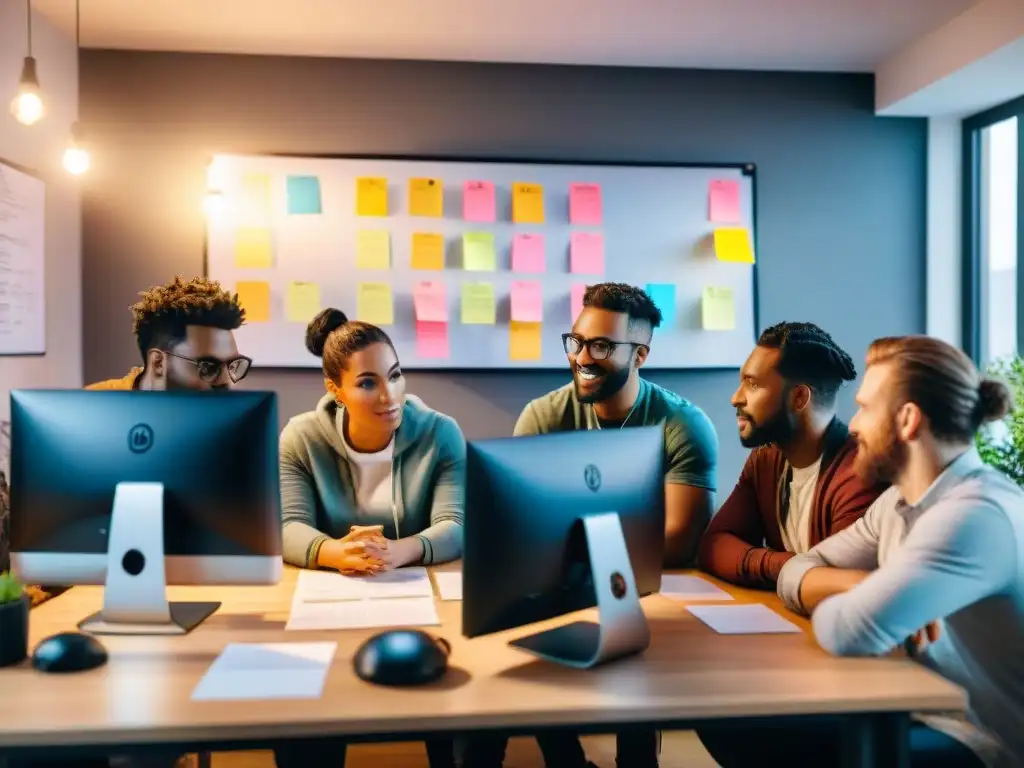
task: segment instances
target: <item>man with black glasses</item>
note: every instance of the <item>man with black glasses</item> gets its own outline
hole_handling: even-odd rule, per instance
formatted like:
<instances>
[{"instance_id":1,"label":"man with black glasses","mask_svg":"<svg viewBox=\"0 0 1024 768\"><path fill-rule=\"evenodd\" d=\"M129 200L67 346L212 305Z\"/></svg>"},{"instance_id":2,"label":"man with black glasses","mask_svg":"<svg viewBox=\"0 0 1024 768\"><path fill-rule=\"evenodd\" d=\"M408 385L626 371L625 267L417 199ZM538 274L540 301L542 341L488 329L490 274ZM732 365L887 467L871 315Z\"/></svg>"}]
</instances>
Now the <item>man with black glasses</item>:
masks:
<instances>
[{"instance_id":1,"label":"man with black glasses","mask_svg":"<svg viewBox=\"0 0 1024 768\"><path fill-rule=\"evenodd\" d=\"M666 539L664 561L667 568L692 566L698 543L710 519L715 501L718 440L712 423L699 408L679 396L639 377L639 370L647 359L654 330L661 324L662 315L648 294L639 288L619 283L604 283L587 287L582 309L571 332L562 336L574 381L527 404L513 431L516 436L585 429L610 429L663 424L665 431L665 471ZM657 765L657 733L648 729L636 729L618 733L618 766L640 768ZM588 765L576 735L555 731L537 738L549 767L572 768ZM470 745L467 768L501 765L504 753L504 740L482 739Z\"/></svg>"}]
</instances>

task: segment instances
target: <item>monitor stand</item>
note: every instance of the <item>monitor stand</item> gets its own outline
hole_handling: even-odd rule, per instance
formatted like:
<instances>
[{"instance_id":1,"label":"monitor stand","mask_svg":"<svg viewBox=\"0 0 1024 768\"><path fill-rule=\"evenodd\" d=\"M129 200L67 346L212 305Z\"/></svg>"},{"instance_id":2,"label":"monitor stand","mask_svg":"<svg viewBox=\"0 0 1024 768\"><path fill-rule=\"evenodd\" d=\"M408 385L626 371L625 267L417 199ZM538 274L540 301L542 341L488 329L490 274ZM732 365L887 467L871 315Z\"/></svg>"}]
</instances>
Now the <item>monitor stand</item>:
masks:
<instances>
[{"instance_id":1,"label":"monitor stand","mask_svg":"<svg viewBox=\"0 0 1024 768\"><path fill-rule=\"evenodd\" d=\"M164 531L164 487L162 483L122 482L116 486L108 540L108 557L102 610L84 619L78 626L81 630L96 634L147 635L182 635L188 632L217 610L221 603L168 602L166 594Z\"/></svg>"},{"instance_id":2,"label":"monitor stand","mask_svg":"<svg viewBox=\"0 0 1024 768\"><path fill-rule=\"evenodd\" d=\"M650 644L649 627L640 602L619 515L615 512L583 517L577 523L582 525L595 591L599 618L597 623L581 621L511 641L511 645L557 663L581 669L590 668L614 659L643 652Z\"/></svg>"}]
</instances>

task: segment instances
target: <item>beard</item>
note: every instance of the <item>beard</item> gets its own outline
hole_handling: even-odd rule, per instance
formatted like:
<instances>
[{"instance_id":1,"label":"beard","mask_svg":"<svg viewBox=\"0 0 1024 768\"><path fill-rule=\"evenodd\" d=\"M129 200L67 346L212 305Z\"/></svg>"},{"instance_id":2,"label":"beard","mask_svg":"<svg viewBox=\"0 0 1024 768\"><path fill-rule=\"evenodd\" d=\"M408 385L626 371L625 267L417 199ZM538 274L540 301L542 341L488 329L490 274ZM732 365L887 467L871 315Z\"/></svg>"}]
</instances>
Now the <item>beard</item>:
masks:
<instances>
[{"instance_id":1,"label":"beard","mask_svg":"<svg viewBox=\"0 0 1024 768\"><path fill-rule=\"evenodd\" d=\"M757 424L752 417L741 409L737 409L737 416L747 419L751 426L750 434L745 438L741 436L740 441L742 446L746 448L754 448L772 444L780 446L789 443L797 433L797 421L795 415L784 406L762 424Z\"/></svg>"},{"instance_id":2,"label":"beard","mask_svg":"<svg viewBox=\"0 0 1024 768\"><path fill-rule=\"evenodd\" d=\"M905 467L907 459L907 445L898 440L891 420L886 423L885 431L872 441L866 441L862 435L857 435L858 447L853 469L860 479L871 486L892 484Z\"/></svg>"},{"instance_id":3,"label":"beard","mask_svg":"<svg viewBox=\"0 0 1024 768\"><path fill-rule=\"evenodd\" d=\"M578 402L583 403L591 403L600 402L613 396L621 390L628 382L631 371L629 367L610 370L603 369L596 366L578 366L574 372L574 381ZM581 388L580 370L596 374L600 377L595 387L585 389Z\"/></svg>"}]
</instances>

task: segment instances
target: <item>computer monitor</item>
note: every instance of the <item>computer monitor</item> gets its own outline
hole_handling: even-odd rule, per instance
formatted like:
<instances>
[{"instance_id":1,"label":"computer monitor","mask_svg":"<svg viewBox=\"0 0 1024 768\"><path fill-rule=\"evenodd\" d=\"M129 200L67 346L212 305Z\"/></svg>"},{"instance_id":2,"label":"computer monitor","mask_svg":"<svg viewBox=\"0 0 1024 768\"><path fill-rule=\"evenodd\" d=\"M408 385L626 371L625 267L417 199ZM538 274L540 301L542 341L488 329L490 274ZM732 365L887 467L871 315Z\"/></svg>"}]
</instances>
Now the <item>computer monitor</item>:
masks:
<instances>
[{"instance_id":1,"label":"computer monitor","mask_svg":"<svg viewBox=\"0 0 1024 768\"><path fill-rule=\"evenodd\" d=\"M600 622L577 622L515 640L512 645L560 663L583 668L647 649L650 633L638 597L660 590L664 543L664 431L661 425L614 430L573 431L535 436L475 441L468 443L463 575L463 634L470 638L532 623L597 605Z\"/></svg>"},{"instance_id":2,"label":"computer monitor","mask_svg":"<svg viewBox=\"0 0 1024 768\"><path fill-rule=\"evenodd\" d=\"M219 608L219 603L167 602L166 585L276 584L282 571L276 394L261 392L18 390L11 392L11 569L26 583L50 585L105 585L102 610L79 623L83 631L111 634L185 634Z\"/></svg>"}]
</instances>

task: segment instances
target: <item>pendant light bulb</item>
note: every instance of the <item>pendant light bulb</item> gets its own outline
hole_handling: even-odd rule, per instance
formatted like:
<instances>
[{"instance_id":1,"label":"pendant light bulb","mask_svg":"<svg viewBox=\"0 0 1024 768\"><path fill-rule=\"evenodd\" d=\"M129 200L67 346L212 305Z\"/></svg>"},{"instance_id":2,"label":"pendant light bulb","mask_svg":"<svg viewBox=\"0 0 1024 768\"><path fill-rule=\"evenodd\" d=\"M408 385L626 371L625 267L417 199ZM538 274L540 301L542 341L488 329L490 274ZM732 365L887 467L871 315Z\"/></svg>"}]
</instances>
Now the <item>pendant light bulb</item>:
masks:
<instances>
[{"instance_id":1,"label":"pendant light bulb","mask_svg":"<svg viewBox=\"0 0 1024 768\"><path fill-rule=\"evenodd\" d=\"M41 95L36 68L36 61L31 55L24 59L18 92L11 104L11 112L20 123L30 126L38 122L44 116L45 110Z\"/></svg>"}]
</instances>

